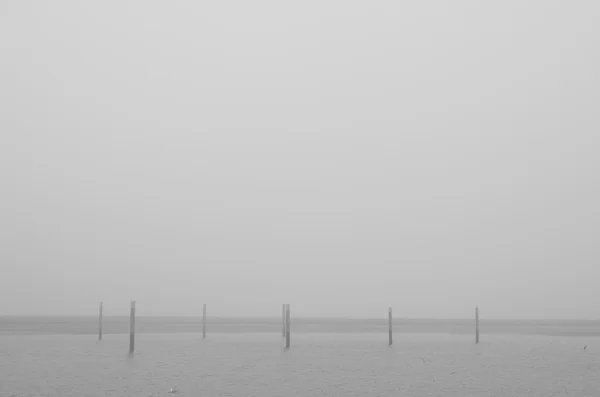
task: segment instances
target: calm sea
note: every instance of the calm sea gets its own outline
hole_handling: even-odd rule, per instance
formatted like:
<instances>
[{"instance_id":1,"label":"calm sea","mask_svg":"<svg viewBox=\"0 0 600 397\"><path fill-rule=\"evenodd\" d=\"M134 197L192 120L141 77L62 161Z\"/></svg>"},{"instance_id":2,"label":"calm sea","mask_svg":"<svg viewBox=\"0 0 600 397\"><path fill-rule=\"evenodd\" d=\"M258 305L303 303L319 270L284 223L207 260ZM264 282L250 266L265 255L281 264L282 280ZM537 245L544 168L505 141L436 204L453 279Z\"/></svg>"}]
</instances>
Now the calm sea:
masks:
<instances>
[{"instance_id":1,"label":"calm sea","mask_svg":"<svg viewBox=\"0 0 600 397\"><path fill-rule=\"evenodd\" d=\"M482 325L482 342L474 345L472 334L461 332L463 324L448 325L436 334L434 325L428 332L411 333L412 328L399 326L392 347L388 347L384 326L375 333L367 323L359 332L349 324L345 328L338 322L332 325L306 323L293 335L291 350L284 351L281 335L276 331L277 321L270 323L248 321L226 326L221 322L221 333L216 320L205 341L198 333L186 333L187 326L170 326L179 332L153 333L168 325L152 327L150 319L146 321L146 331L137 335L135 356L128 356L128 336L115 328L99 343L92 330L59 318L53 320L62 326L50 325L50 319L1 319L0 331L0 396L84 397L89 396L364 396L600 396L600 337L590 335L590 324L584 324L577 337L548 335L553 332L532 332L550 325L536 326L528 323L526 332L500 332L488 323L489 334ZM574 332L574 324L553 325L557 334L563 335L565 327ZM260 329L272 326L274 332L264 333ZM78 330L77 334L68 334L70 328ZM173 387L177 394L168 393Z\"/></svg>"}]
</instances>

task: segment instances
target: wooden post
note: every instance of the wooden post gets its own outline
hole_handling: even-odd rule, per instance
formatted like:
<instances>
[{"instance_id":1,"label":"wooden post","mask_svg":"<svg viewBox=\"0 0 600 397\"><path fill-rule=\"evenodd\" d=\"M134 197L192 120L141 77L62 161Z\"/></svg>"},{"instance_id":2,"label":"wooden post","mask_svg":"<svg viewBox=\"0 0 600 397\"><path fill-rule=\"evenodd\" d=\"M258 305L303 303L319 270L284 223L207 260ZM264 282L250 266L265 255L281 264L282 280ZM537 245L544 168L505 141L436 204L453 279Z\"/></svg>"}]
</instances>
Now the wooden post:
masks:
<instances>
[{"instance_id":1,"label":"wooden post","mask_svg":"<svg viewBox=\"0 0 600 397\"><path fill-rule=\"evenodd\" d=\"M98 340L101 341L103 336L103 302L100 302L99 309L99 325L98 336Z\"/></svg>"},{"instance_id":2,"label":"wooden post","mask_svg":"<svg viewBox=\"0 0 600 397\"><path fill-rule=\"evenodd\" d=\"M476 307L475 312L476 331L476 342L478 345L480 337L479 336L479 311L478 307Z\"/></svg>"},{"instance_id":3,"label":"wooden post","mask_svg":"<svg viewBox=\"0 0 600 397\"><path fill-rule=\"evenodd\" d=\"M207 338L206 337L206 317L207 311L206 304L203 304L203 333L202 331L203 339Z\"/></svg>"},{"instance_id":4,"label":"wooden post","mask_svg":"<svg viewBox=\"0 0 600 397\"><path fill-rule=\"evenodd\" d=\"M129 353L133 355L135 348L135 301L131 301L130 318L130 342Z\"/></svg>"},{"instance_id":5,"label":"wooden post","mask_svg":"<svg viewBox=\"0 0 600 397\"><path fill-rule=\"evenodd\" d=\"M285 344L285 348L288 349L290 348L290 306L288 303L286 306L286 333Z\"/></svg>"},{"instance_id":6,"label":"wooden post","mask_svg":"<svg viewBox=\"0 0 600 397\"><path fill-rule=\"evenodd\" d=\"M391 346L393 342L393 338L392 335L393 331L392 324L392 307L390 306L388 310L388 326L389 342L389 346Z\"/></svg>"},{"instance_id":7,"label":"wooden post","mask_svg":"<svg viewBox=\"0 0 600 397\"><path fill-rule=\"evenodd\" d=\"M282 304L282 337L285 338L286 336L286 304Z\"/></svg>"}]
</instances>

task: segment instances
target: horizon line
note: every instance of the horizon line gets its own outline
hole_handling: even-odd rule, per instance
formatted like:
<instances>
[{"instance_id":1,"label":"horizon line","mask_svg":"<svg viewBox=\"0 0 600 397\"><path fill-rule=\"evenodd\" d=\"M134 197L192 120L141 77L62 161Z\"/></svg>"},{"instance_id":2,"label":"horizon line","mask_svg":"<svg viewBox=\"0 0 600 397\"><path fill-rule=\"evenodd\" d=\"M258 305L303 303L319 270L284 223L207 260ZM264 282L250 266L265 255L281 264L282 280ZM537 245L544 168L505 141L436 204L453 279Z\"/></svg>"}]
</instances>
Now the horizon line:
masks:
<instances>
[{"instance_id":1,"label":"horizon line","mask_svg":"<svg viewBox=\"0 0 600 397\"><path fill-rule=\"evenodd\" d=\"M556 318L522 317L518 318L502 317L480 317L480 321L558 321L565 322L582 321L589 322L600 321L600 318ZM0 314L0 318L68 318L97 318L99 315L85 314ZM387 316L375 317L355 317L333 316L292 316L296 319L317 320L353 320L357 321L372 320L378 320L387 321ZM474 317L412 317L394 316L394 320L421 321L475 321ZM281 320L280 316L231 316L207 315L207 318L220 319L274 319ZM136 318L202 318L202 314L192 315L178 315L170 314L162 315L137 315ZM104 314L103 318L117 317L129 318L129 313L123 314Z\"/></svg>"}]
</instances>

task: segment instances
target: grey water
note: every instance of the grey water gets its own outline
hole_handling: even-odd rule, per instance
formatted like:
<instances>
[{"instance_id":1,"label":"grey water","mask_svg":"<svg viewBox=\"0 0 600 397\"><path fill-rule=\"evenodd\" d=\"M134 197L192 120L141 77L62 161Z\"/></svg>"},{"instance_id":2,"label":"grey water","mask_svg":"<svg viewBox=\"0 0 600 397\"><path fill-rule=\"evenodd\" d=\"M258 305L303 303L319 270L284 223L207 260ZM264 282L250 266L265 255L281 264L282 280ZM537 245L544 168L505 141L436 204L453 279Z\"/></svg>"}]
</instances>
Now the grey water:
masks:
<instances>
[{"instance_id":1,"label":"grey water","mask_svg":"<svg viewBox=\"0 0 600 397\"><path fill-rule=\"evenodd\" d=\"M482 334L482 342L476 345L471 334L457 332L396 333L393 346L387 346L386 332L312 332L294 332L291 350L284 351L281 336L276 332L244 332L243 326L236 332L214 332L204 341L199 333L141 333L137 335L135 355L128 356L128 336L119 332L106 335L100 343L94 334L6 332L6 319L0 339L0 397L23 396L71 397L96 396L170 396L173 388L181 396L441 396L597 396L600 390L600 338L596 336L554 336L531 333L501 332Z\"/></svg>"}]
</instances>

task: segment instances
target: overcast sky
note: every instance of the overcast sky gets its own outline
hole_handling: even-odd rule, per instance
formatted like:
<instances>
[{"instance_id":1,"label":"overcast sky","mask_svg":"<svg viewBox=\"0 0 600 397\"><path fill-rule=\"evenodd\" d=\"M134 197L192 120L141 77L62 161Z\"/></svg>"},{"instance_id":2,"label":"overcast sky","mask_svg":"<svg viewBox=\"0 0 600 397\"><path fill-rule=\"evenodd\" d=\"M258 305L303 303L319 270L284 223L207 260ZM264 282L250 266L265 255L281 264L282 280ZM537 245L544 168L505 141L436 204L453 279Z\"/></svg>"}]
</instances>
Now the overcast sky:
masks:
<instances>
[{"instance_id":1,"label":"overcast sky","mask_svg":"<svg viewBox=\"0 0 600 397\"><path fill-rule=\"evenodd\" d=\"M212 315L279 315L281 302L290 302L295 316L385 317L390 303L398 317L470 317L478 304L484 318L600 318L600 3L596 1L515 0L401 1L312 0L304 1L33 1L1 0L0 9L0 314L95 314L102 299L107 314L127 314L130 300L137 300L139 315L198 315L205 301Z\"/></svg>"}]
</instances>

